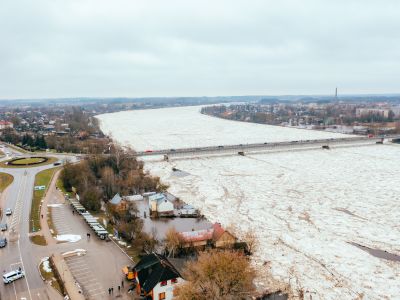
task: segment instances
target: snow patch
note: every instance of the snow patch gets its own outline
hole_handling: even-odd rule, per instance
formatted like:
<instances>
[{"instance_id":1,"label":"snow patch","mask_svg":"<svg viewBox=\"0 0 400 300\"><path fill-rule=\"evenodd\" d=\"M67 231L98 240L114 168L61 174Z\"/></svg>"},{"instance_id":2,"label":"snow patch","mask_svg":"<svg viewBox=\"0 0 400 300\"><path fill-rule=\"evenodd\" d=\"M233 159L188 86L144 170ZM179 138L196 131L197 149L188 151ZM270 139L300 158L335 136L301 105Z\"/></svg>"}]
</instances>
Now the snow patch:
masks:
<instances>
[{"instance_id":1,"label":"snow patch","mask_svg":"<svg viewBox=\"0 0 400 300\"><path fill-rule=\"evenodd\" d=\"M57 207L61 207L64 205L62 204L48 204L47 207L54 207L52 208Z\"/></svg>"},{"instance_id":2,"label":"snow patch","mask_svg":"<svg viewBox=\"0 0 400 300\"><path fill-rule=\"evenodd\" d=\"M45 257L41 259L41 264L43 268L43 270L47 273L51 273L52 271L51 267L50 266L49 257Z\"/></svg>"},{"instance_id":3,"label":"snow patch","mask_svg":"<svg viewBox=\"0 0 400 300\"><path fill-rule=\"evenodd\" d=\"M66 234L64 235L57 235L56 238L58 241L69 242L76 242L80 240L81 238L81 236L79 235Z\"/></svg>"}]
</instances>

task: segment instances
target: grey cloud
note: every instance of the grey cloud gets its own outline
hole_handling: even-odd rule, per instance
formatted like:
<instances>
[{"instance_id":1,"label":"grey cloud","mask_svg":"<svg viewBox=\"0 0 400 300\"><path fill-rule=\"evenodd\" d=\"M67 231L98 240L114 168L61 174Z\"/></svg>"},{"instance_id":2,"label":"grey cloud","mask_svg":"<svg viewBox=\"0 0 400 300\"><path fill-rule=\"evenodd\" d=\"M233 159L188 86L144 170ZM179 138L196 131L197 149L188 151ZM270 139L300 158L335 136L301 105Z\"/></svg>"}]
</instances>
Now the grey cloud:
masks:
<instances>
[{"instance_id":1,"label":"grey cloud","mask_svg":"<svg viewBox=\"0 0 400 300\"><path fill-rule=\"evenodd\" d=\"M398 34L400 27L400 2L393 0L378 1L366 0L344 1L312 0L294 1L227 1L167 1L45 0L32 1L4 0L0 5L0 98L98 96L160 96L316 93L330 93L337 84L345 93L399 92L397 81L399 77L400 40Z\"/></svg>"}]
</instances>

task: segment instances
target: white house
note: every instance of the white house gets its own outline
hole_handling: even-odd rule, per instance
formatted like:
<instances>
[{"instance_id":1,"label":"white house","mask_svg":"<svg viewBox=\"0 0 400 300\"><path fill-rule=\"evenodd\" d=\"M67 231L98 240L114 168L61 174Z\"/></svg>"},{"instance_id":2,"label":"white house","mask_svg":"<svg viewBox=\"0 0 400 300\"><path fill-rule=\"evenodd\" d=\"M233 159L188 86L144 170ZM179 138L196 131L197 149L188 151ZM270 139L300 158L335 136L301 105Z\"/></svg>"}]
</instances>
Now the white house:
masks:
<instances>
[{"instance_id":1,"label":"white house","mask_svg":"<svg viewBox=\"0 0 400 300\"><path fill-rule=\"evenodd\" d=\"M134 267L135 275L135 279L137 283L136 291L139 295L142 294L151 297L152 300L170 300L174 298L174 291L175 287L184 281L178 270L177 265L162 255L154 253L144 256ZM183 265L183 263L179 263L177 264ZM173 260L176 262L176 259Z\"/></svg>"},{"instance_id":2,"label":"white house","mask_svg":"<svg viewBox=\"0 0 400 300\"><path fill-rule=\"evenodd\" d=\"M155 213L159 216L170 216L174 214L174 207L173 203L169 200L167 198L164 194L159 193L151 196L149 196L149 205L150 213Z\"/></svg>"}]
</instances>

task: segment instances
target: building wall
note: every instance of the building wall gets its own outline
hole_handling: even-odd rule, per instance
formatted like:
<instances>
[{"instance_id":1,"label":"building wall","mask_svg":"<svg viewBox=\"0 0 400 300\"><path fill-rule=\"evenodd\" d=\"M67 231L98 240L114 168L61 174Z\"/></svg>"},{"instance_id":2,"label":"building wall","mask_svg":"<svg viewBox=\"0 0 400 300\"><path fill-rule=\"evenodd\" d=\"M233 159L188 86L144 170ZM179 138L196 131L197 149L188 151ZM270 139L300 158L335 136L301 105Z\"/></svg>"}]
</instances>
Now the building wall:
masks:
<instances>
[{"instance_id":1,"label":"building wall","mask_svg":"<svg viewBox=\"0 0 400 300\"><path fill-rule=\"evenodd\" d=\"M388 118L389 114L389 110L387 109L383 109L365 108L358 108L360 109L356 109L356 116L359 117L366 116L370 114L374 114L382 116L386 118Z\"/></svg>"},{"instance_id":2,"label":"building wall","mask_svg":"<svg viewBox=\"0 0 400 300\"><path fill-rule=\"evenodd\" d=\"M163 202L159 202L157 208L157 212L162 213L169 212L173 212L174 208L173 203L172 203L169 201L161 201Z\"/></svg>"},{"instance_id":3,"label":"building wall","mask_svg":"<svg viewBox=\"0 0 400 300\"><path fill-rule=\"evenodd\" d=\"M172 284L170 279L167 281L167 285L165 286L161 286L161 284L159 283L154 287L153 292L153 300L160 300L159 298L159 294L163 292L165 292L165 299L168 300L172 300L174 297L173 291L175 287L185 281L181 278L177 278L177 283Z\"/></svg>"},{"instance_id":4,"label":"building wall","mask_svg":"<svg viewBox=\"0 0 400 300\"><path fill-rule=\"evenodd\" d=\"M234 236L229 233L230 232L225 231L221 237L215 242L215 246L218 247L227 247L232 246L235 242L236 240Z\"/></svg>"}]
</instances>

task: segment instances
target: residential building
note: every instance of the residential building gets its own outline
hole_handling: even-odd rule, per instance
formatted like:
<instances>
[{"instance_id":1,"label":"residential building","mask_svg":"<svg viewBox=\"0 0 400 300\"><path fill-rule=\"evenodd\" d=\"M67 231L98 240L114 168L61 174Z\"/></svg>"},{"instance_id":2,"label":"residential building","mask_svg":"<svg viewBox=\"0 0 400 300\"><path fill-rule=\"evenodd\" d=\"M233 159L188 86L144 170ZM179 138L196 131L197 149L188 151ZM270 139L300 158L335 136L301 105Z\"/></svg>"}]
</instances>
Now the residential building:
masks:
<instances>
[{"instance_id":1,"label":"residential building","mask_svg":"<svg viewBox=\"0 0 400 300\"><path fill-rule=\"evenodd\" d=\"M0 122L0 130L8 128L13 128L13 123L11 122L6 121L2 120Z\"/></svg>"},{"instance_id":2,"label":"residential building","mask_svg":"<svg viewBox=\"0 0 400 300\"><path fill-rule=\"evenodd\" d=\"M173 216L174 214L174 207L173 203L163 194L159 193L154 195L149 196L149 205L150 213L151 215L164 216Z\"/></svg>"},{"instance_id":3,"label":"residential building","mask_svg":"<svg viewBox=\"0 0 400 300\"><path fill-rule=\"evenodd\" d=\"M190 247L203 247L207 246L219 248L226 248L234 246L237 240L236 237L229 232L222 228L221 223L214 223L212 227L209 229L193 231L185 232L179 232L183 240L183 247L187 248Z\"/></svg>"},{"instance_id":4,"label":"residential building","mask_svg":"<svg viewBox=\"0 0 400 300\"><path fill-rule=\"evenodd\" d=\"M378 115L385 118L388 118L390 110L389 109L373 108L357 108L356 111L356 117L362 117L370 115Z\"/></svg>"},{"instance_id":5,"label":"residential building","mask_svg":"<svg viewBox=\"0 0 400 300\"><path fill-rule=\"evenodd\" d=\"M136 292L140 295L151 297L152 300L170 300L174 298L174 290L176 286L184 281L177 267L163 255L152 253L145 256L133 267L135 282L136 280Z\"/></svg>"}]
</instances>

